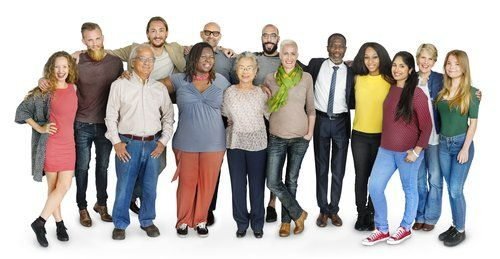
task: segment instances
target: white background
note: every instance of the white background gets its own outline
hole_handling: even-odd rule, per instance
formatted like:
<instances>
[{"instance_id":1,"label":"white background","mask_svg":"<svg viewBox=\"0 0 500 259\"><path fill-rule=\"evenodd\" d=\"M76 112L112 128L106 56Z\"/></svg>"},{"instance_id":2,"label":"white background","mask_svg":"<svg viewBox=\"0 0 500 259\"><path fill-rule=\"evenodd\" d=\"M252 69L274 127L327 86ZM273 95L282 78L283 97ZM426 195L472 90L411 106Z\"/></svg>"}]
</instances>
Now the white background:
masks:
<instances>
[{"instance_id":1,"label":"white background","mask_svg":"<svg viewBox=\"0 0 500 259\"><path fill-rule=\"evenodd\" d=\"M491 255L497 242L499 210L497 200L499 185L498 169L494 160L498 158L497 118L498 79L498 14L492 4L475 1L352 1L196 1L19 1L3 1L0 5L2 98L0 102L2 127L0 156L2 164L0 187L0 239L2 258L98 258L118 255L122 258L139 258L143 256L179 257L292 258L298 257L363 258L370 256L389 258L469 258L479 255ZM207 239L200 238L191 230L187 239L179 239L175 233L176 210L175 197L177 182L170 183L174 170L173 154L169 145L168 168L161 174L158 186L157 215L155 222L161 232L161 237L150 239L139 227L137 217L132 215L125 242L111 240L113 225L99 220L96 213L90 211L94 223L91 229L79 225L75 196L76 188L74 184L63 202L62 213L70 235L70 242L62 243L56 239L53 218L46 224L50 246L46 249L39 247L29 225L40 213L46 198L46 183L36 183L30 177L30 127L14 124L15 109L29 89L35 86L47 59L53 52L60 50L73 51L85 48L81 43L80 25L88 21L97 22L103 29L106 48L116 48L146 40L145 26L151 16L163 16L169 24L168 42L174 41L187 45L200 41L199 32L206 22L215 21L221 25L223 37L220 44L240 52L244 50L261 51L260 30L267 23L277 24L282 39L291 38L298 42L301 61L307 63L311 57L327 57L326 42L329 35L335 32L343 33L347 39L346 59L353 59L362 43L375 40L387 48L391 56L401 49L414 53L421 43L430 42L438 46L439 56L434 70L441 72L444 56L450 49L464 49L469 55L474 86L483 91L478 128L475 139L476 153L465 188L467 203L467 241L455 248L445 248L436 236L449 227L451 218L446 190L443 197L443 214L435 230L429 233L419 232L402 244L393 247L383 244L372 247L363 247L359 242L370 233L355 231L354 176L352 157L349 153L340 210L345 226L320 228L314 224L318 211L315 196L315 176L312 143L306 155L299 180L298 200L310 214L303 235L278 238L279 223L265 224L263 240L256 240L251 233L242 239L235 239L236 226L231 215L231 196L227 165L223 165L216 220ZM397 227L403 214L404 196L396 173L386 189L391 230ZM109 168L109 208L113 205L116 179L113 158ZM95 202L95 189L92 162L87 197L90 210Z\"/></svg>"}]
</instances>

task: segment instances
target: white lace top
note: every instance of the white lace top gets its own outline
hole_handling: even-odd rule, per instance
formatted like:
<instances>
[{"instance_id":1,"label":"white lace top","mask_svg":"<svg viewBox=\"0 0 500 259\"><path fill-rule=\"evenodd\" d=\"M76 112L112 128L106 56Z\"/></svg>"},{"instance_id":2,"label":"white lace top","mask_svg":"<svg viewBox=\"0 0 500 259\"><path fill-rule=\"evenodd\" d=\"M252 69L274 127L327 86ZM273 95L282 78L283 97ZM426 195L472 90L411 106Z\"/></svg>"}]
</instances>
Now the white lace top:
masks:
<instances>
[{"instance_id":1,"label":"white lace top","mask_svg":"<svg viewBox=\"0 0 500 259\"><path fill-rule=\"evenodd\" d=\"M269 118L267 103L267 96L258 86L250 90L244 90L238 89L234 84L225 91L222 107L222 114L227 117L230 123L226 130L226 145L228 149L240 149L248 151L259 151L267 148L267 135L264 121L264 117Z\"/></svg>"}]
</instances>

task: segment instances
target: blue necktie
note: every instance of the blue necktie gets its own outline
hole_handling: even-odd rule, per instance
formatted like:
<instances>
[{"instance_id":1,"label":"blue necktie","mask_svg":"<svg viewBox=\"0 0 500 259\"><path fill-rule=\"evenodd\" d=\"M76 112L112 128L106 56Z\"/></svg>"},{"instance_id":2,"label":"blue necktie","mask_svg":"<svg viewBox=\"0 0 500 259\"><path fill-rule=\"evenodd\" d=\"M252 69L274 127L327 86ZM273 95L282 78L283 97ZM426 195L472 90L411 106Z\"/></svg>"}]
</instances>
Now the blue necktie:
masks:
<instances>
[{"instance_id":1,"label":"blue necktie","mask_svg":"<svg viewBox=\"0 0 500 259\"><path fill-rule=\"evenodd\" d=\"M337 75L337 71L339 68L339 66L333 66L334 73L333 71L331 82L329 96L328 100L327 115L329 116L333 116L333 107L334 97L336 82Z\"/></svg>"}]
</instances>

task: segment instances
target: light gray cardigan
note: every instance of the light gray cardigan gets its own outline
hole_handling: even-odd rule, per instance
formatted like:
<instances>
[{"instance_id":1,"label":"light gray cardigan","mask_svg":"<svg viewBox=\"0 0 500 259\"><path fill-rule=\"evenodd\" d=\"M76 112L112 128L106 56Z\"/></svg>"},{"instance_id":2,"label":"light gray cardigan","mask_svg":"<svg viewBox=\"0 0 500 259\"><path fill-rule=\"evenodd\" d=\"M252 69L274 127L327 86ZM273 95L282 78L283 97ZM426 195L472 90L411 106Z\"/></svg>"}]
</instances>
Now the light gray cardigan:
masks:
<instances>
[{"instance_id":1,"label":"light gray cardigan","mask_svg":"<svg viewBox=\"0 0 500 259\"><path fill-rule=\"evenodd\" d=\"M27 119L31 118L40 125L44 125L49 121L50 109L50 103L51 97L49 93L43 96L28 96L17 108L15 118L15 123L24 124ZM32 174L35 181L41 182L44 174L44 167L46 147L49 134L45 133L42 134L33 129L32 132L31 153L32 165Z\"/></svg>"}]
</instances>

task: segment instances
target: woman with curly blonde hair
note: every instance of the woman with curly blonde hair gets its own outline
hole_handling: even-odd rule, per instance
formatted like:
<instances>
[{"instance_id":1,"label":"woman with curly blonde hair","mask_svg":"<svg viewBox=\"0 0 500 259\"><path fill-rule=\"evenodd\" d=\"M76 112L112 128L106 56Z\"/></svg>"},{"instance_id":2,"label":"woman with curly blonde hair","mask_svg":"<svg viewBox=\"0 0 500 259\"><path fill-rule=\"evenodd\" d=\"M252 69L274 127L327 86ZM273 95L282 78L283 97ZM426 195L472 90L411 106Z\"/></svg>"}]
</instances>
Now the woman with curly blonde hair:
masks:
<instances>
[{"instance_id":1,"label":"woman with curly blonde hair","mask_svg":"<svg viewBox=\"0 0 500 259\"><path fill-rule=\"evenodd\" d=\"M32 127L32 173L35 181L42 181L43 174L47 176L48 196L41 214L31 225L39 244L44 247L48 247L48 242L45 236L46 232L44 226L47 219L52 215L56 221L57 231L57 238L61 241L68 241L69 239L60 211L60 204L70 186L74 173L76 156L73 126L77 108L77 99L75 83L77 79L76 63L70 55L62 50L53 54L48 60L44 68L44 77L48 80L50 87L44 92L37 87L30 91L21 104L17 108L15 121L20 124L27 123Z\"/></svg>"}]
</instances>

